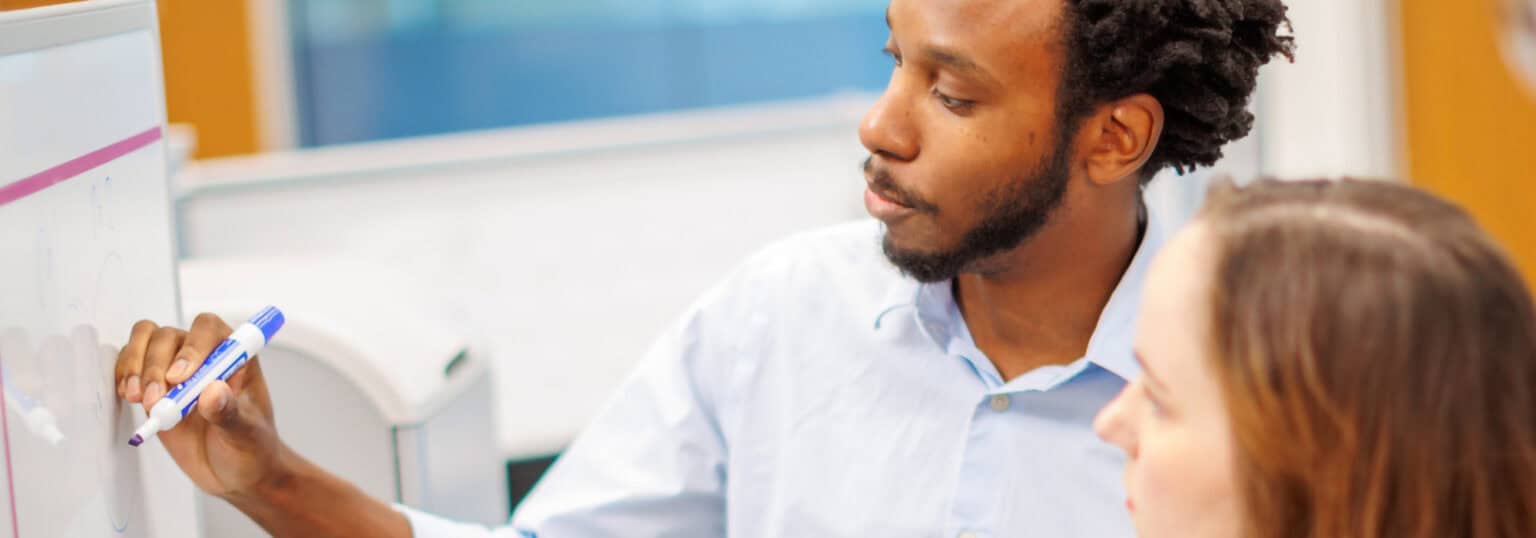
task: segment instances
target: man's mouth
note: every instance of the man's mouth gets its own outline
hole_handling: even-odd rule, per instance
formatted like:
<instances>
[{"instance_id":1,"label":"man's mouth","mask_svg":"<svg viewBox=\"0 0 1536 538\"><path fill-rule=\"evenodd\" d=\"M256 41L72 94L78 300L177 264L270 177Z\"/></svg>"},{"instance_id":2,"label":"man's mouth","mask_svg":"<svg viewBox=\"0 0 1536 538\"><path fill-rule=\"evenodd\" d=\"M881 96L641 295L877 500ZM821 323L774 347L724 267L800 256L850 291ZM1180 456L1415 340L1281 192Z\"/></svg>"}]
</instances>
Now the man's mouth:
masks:
<instances>
[{"instance_id":1,"label":"man's mouth","mask_svg":"<svg viewBox=\"0 0 1536 538\"><path fill-rule=\"evenodd\" d=\"M867 180L867 187L869 191L880 198L884 201L904 208L911 209L912 205L895 193L877 182L872 180Z\"/></svg>"},{"instance_id":2,"label":"man's mouth","mask_svg":"<svg viewBox=\"0 0 1536 538\"><path fill-rule=\"evenodd\" d=\"M919 212L898 199L893 198L889 191L883 189L875 182L869 182L864 195L864 204L870 215L884 222L889 225L917 214Z\"/></svg>"},{"instance_id":3,"label":"man's mouth","mask_svg":"<svg viewBox=\"0 0 1536 538\"><path fill-rule=\"evenodd\" d=\"M936 208L904 193L899 187L888 172L876 168L872 157L865 160L862 167L866 181L867 190L875 201L888 205L887 209L902 209L925 213L936 213Z\"/></svg>"}]
</instances>

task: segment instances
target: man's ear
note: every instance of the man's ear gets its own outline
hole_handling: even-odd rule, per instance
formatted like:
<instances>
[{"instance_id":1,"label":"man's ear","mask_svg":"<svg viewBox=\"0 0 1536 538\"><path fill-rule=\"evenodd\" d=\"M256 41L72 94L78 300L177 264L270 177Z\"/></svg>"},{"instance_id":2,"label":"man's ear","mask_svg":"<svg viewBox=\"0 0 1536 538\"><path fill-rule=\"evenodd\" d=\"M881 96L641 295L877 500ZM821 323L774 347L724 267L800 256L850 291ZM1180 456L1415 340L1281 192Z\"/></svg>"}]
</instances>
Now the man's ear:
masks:
<instances>
[{"instance_id":1,"label":"man's ear","mask_svg":"<svg viewBox=\"0 0 1536 538\"><path fill-rule=\"evenodd\" d=\"M1136 94L1102 105L1084 127L1090 147L1086 162L1087 177L1094 185L1109 185L1131 178L1139 178L1141 170L1157 146L1165 120L1163 107L1157 99L1148 94Z\"/></svg>"}]
</instances>

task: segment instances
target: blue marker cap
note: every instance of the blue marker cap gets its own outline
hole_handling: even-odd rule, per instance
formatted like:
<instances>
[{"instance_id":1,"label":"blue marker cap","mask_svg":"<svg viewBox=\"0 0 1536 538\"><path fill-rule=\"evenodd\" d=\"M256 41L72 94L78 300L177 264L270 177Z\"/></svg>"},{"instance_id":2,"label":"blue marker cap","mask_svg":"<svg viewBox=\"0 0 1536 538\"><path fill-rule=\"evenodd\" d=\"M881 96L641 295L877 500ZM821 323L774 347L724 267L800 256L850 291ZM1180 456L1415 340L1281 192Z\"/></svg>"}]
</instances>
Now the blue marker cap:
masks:
<instances>
[{"instance_id":1,"label":"blue marker cap","mask_svg":"<svg viewBox=\"0 0 1536 538\"><path fill-rule=\"evenodd\" d=\"M251 319L250 323L254 325L262 332L264 340L269 342L272 338L285 323L285 318L281 311L273 306L268 306Z\"/></svg>"}]
</instances>

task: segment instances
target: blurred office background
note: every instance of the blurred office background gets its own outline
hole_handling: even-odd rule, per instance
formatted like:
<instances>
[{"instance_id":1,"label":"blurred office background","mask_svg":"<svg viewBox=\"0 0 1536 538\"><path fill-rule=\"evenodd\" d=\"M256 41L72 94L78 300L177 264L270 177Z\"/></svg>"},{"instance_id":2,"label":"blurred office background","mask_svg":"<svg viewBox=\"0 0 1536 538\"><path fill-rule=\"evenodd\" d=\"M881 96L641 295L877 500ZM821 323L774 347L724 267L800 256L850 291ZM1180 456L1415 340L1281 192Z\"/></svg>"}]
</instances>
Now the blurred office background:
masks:
<instances>
[{"instance_id":1,"label":"blurred office background","mask_svg":"<svg viewBox=\"0 0 1536 538\"><path fill-rule=\"evenodd\" d=\"M177 178L181 252L188 264L245 259L280 260L293 266L342 258L406 275L443 304L434 314L480 340L497 373L499 447L508 459L512 501L599 407L656 333L748 253L790 233L862 217L856 122L889 78L890 60L878 53L886 36L881 0L164 0L160 1L169 115L192 159ZM1530 277L1536 277L1536 228L1530 218L1536 187L1536 0L1289 0L1298 44L1297 62L1266 67L1253 107L1260 120L1252 136L1232 146L1218 171L1236 176L1396 176L1464 203L1505 244ZM1172 212L1188 214L1209 174L1158 179L1149 196ZM0 10L56 2L51 0L0 0Z\"/></svg>"}]
</instances>

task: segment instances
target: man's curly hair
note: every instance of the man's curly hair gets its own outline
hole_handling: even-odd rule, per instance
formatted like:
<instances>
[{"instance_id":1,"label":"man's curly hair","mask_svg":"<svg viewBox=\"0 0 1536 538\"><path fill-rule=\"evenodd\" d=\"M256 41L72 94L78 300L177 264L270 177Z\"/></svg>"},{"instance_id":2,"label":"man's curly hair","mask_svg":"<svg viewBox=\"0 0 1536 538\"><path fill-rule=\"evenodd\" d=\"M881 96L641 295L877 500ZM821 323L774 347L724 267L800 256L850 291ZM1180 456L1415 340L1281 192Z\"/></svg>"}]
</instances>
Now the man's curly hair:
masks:
<instances>
[{"instance_id":1,"label":"man's curly hair","mask_svg":"<svg viewBox=\"0 0 1536 538\"><path fill-rule=\"evenodd\" d=\"M1214 164L1222 155L1222 145L1248 134L1255 118L1246 108L1257 83L1258 68L1277 54L1293 61L1294 45L1286 6L1279 0L1065 0L1063 36L1067 57L1061 87L1061 119L1075 123L1099 104L1145 92L1158 100L1166 113L1160 141L1142 170L1145 181L1169 165L1182 172Z\"/></svg>"}]
</instances>

